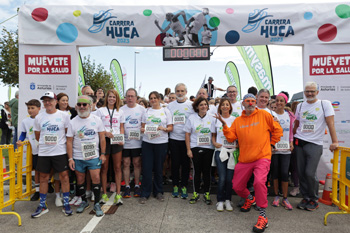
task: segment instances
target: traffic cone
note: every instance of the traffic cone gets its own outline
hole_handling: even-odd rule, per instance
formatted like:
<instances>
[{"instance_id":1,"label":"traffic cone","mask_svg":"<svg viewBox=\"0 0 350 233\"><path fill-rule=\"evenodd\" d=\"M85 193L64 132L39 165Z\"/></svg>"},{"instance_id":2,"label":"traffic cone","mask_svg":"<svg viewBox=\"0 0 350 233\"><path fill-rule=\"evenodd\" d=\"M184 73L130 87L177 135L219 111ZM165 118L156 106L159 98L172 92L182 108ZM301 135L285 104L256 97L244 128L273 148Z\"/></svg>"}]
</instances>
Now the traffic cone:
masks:
<instances>
[{"instance_id":1,"label":"traffic cone","mask_svg":"<svg viewBox=\"0 0 350 233\"><path fill-rule=\"evenodd\" d=\"M6 161L4 156L3 158L3 174L7 172L6 167ZM10 176L7 174L3 176L3 178L7 178Z\"/></svg>"},{"instance_id":2,"label":"traffic cone","mask_svg":"<svg viewBox=\"0 0 350 233\"><path fill-rule=\"evenodd\" d=\"M325 182L324 189L323 193L322 198L319 199L319 203L320 202L326 205L332 205L332 201L330 197L330 195L332 192L332 176L331 174L327 174Z\"/></svg>"}]
</instances>

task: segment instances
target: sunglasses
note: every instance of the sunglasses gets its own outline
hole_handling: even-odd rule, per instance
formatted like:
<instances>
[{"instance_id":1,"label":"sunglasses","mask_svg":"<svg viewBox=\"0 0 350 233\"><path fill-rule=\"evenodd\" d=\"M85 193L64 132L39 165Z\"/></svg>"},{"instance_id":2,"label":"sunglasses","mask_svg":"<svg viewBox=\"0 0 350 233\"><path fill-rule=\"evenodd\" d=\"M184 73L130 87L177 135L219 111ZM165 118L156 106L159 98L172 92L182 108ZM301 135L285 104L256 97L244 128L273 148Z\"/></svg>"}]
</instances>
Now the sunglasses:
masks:
<instances>
[{"instance_id":1,"label":"sunglasses","mask_svg":"<svg viewBox=\"0 0 350 233\"><path fill-rule=\"evenodd\" d=\"M85 107L87 106L87 103L77 103L77 106L80 107L82 106Z\"/></svg>"}]
</instances>

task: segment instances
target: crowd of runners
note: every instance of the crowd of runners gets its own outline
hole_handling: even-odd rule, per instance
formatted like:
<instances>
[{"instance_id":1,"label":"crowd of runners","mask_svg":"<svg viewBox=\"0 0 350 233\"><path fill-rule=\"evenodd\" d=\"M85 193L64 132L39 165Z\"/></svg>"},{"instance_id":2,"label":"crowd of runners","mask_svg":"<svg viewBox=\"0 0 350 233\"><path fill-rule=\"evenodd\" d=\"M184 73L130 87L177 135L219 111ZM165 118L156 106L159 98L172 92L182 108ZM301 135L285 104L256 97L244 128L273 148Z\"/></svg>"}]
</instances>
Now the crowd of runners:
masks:
<instances>
[{"instance_id":1,"label":"crowd of runners","mask_svg":"<svg viewBox=\"0 0 350 233\"><path fill-rule=\"evenodd\" d=\"M305 101L290 103L287 91L271 97L268 90L251 87L241 101L237 101L237 87L229 86L222 98L208 98L208 89L201 88L196 95L188 98L186 84L178 83L172 93L169 87L163 95L155 91L149 93L148 99L140 98L136 90L131 88L127 90L123 101L116 90L109 90L105 93L101 88L94 92L89 85L82 89L83 95L78 97L74 109L68 105L69 95L62 93L45 92L39 100L34 99L26 101L29 117L20 122L18 146L27 139L31 142L36 191L31 200L35 201L39 200L39 205L31 217L36 218L50 211L45 201L53 183L56 196L55 206L63 207L63 213L68 216L73 214L72 205L77 206L76 212L81 213L90 206L89 199L93 202L93 210L97 216L104 216L100 206L109 200L111 193L115 192L113 203L121 206L124 198L138 197L140 204L146 204L151 195L159 201L164 201L163 180L164 163L171 167L172 197L188 200L191 205L197 203L202 195L204 202L211 206L211 185L212 177L218 176L216 211L233 211L233 204L231 200L233 189L241 198L240 203L236 203L242 212L248 212L253 206L260 211L257 223L253 228L253 232L263 232L268 225L268 219L266 214L268 187L272 183L275 197L271 205L275 207L282 206L287 210L292 210L293 206L288 201L288 188L290 176L294 186L289 195L296 196L301 193L302 198L297 208L310 211L318 209L318 183L316 171L323 149L323 138L327 127L332 140L330 150L334 150L338 145L334 124L334 112L330 101L317 99L318 90L315 82L307 82L304 88ZM188 197L189 182L193 177L193 193ZM122 193L122 182L125 187Z\"/></svg>"}]
</instances>

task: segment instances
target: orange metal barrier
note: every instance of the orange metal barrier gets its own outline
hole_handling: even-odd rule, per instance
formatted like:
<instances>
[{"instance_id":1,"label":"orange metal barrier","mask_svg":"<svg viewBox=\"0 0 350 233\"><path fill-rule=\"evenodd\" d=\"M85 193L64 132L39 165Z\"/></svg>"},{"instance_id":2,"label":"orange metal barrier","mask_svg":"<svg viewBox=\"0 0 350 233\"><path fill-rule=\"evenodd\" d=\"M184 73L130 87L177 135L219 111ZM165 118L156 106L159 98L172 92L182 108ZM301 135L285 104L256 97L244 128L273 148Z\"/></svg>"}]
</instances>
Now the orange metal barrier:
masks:
<instances>
[{"instance_id":1,"label":"orange metal barrier","mask_svg":"<svg viewBox=\"0 0 350 233\"><path fill-rule=\"evenodd\" d=\"M18 225L21 226L21 218L19 214L14 211L14 205L16 201L29 201L29 196L35 192L32 186L32 152L31 147L29 141L25 141L22 146L20 146L15 152L13 145L0 145L0 157L2 157L4 150L8 149L9 167L9 171L5 172L0 170L0 215L13 215L17 216L18 220ZM9 200L4 201L4 182L9 180ZM26 188L24 193L23 191L22 182L22 178L23 174L26 174ZM26 163L27 164L23 165L23 149L25 145L27 146L26 155ZM10 206L12 204L12 212L3 212L3 208ZM3 167L3 162L1 158L0 163L0 167ZM8 178L4 178L7 174Z\"/></svg>"},{"instance_id":2,"label":"orange metal barrier","mask_svg":"<svg viewBox=\"0 0 350 233\"><path fill-rule=\"evenodd\" d=\"M333 159L330 161L333 163L332 184L332 189L331 198L333 203L338 206L341 211L337 212L329 212L325 215L324 220L324 224L327 225L327 219L329 215L336 214L350 214L350 206L349 208L350 199L348 194L350 187L350 148L343 147L339 147L335 150Z\"/></svg>"}]
</instances>

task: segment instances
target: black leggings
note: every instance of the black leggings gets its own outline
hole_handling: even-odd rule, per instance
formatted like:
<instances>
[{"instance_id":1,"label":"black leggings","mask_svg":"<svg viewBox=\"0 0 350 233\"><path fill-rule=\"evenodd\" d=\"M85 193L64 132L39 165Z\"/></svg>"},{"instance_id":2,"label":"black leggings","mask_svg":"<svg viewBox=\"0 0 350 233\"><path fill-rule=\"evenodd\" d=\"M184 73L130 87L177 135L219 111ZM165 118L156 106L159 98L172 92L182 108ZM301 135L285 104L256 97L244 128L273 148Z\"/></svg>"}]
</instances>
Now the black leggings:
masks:
<instances>
[{"instance_id":1,"label":"black leggings","mask_svg":"<svg viewBox=\"0 0 350 233\"><path fill-rule=\"evenodd\" d=\"M201 180L201 176L203 176L204 190L204 192L210 192L211 174L210 175L212 159L214 151L215 150L204 148L202 148L196 147L191 149L192 151L193 156L192 161L193 159L194 173L194 180L195 192L199 192Z\"/></svg>"},{"instance_id":2,"label":"black leggings","mask_svg":"<svg viewBox=\"0 0 350 233\"><path fill-rule=\"evenodd\" d=\"M271 166L272 178L273 180L278 179L283 182L288 182L289 176L289 169L291 154L273 154L271 158Z\"/></svg>"}]
</instances>

